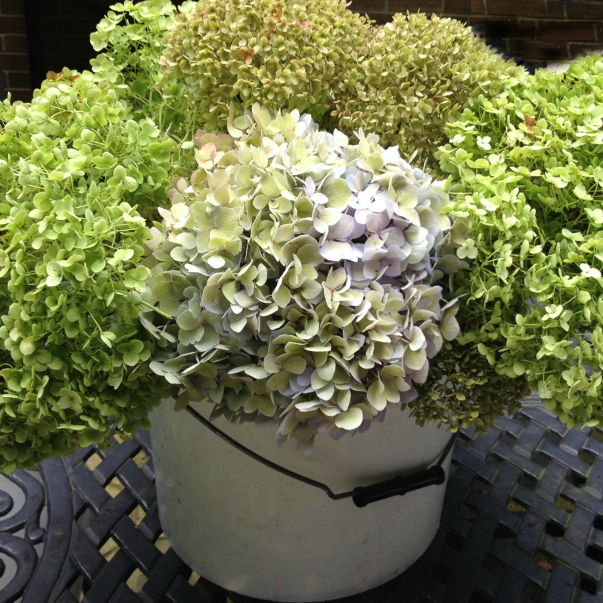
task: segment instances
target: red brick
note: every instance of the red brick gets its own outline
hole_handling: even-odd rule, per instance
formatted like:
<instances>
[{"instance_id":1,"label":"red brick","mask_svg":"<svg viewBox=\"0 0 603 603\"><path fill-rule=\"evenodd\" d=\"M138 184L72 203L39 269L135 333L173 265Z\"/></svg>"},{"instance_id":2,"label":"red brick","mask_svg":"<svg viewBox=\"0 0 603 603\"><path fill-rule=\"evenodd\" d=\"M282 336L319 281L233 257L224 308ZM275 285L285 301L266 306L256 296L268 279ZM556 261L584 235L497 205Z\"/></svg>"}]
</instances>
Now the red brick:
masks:
<instances>
[{"instance_id":1,"label":"red brick","mask_svg":"<svg viewBox=\"0 0 603 603\"><path fill-rule=\"evenodd\" d=\"M6 33L9 34L26 34L26 23L24 17L14 16L0 16L0 34Z\"/></svg>"},{"instance_id":2,"label":"red brick","mask_svg":"<svg viewBox=\"0 0 603 603\"><path fill-rule=\"evenodd\" d=\"M567 22L539 21L539 28L538 39L556 41L573 41L596 42L599 38L599 33L601 29L601 22L591 21L581 22L577 21Z\"/></svg>"},{"instance_id":3,"label":"red brick","mask_svg":"<svg viewBox=\"0 0 603 603\"><path fill-rule=\"evenodd\" d=\"M445 0L444 4L444 8L443 15L468 15L472 14L472 4L471 0Z\"/></svg>"},{"instance_id":4,"label":"red brick","mask_svg":"<svg viewBox=\"0 0 603 603\"><path fill-rule=\"evenodd\" d=\"M5 79L6 84L5 84L7 88L25 89L31 89L31 77L29 72L4 72L3 76Z\"/></svg>"},{"instance_id":5,"label":"red brick","mask_svg":"<svg viewBox=\"0 0 603 603\"><path fill-rule=\"evenodd\" d=\"M24 7L23 0L0 0L0 13L3 15L24 15Z\"/></svg>"},{"instance_id":6,"label":"red brick","mask_svg":"<svg viewBox=\"0 0 603 603\"><path fill-rule=\"evenodd\" d=\"M6 34L1 36L3 52L12 53L22 53L27 54L28 52L27 36L23 35L14 35Z\"/></svg>"},{"instance_id":7,"label":"red brick","mask_svg":"<svg viewBox=\"0 0 603 603\"><path fill-rule=\"evenodd\" d=\"M536 20L524 19L519 18L516 23L514 33L508 37L519 38L535 38L537 31L537 24L540 22Z\"/></svg>"},{"instance_id":8,"label":"red brick","mask_svg":"<svg viewBox=\"0 0 603 603\"><path fill-rule=\"evenodd\" d=\"M508 53L518 58L524 58L530 60L549 60L554 61L568 58L568 51L567 44L557 44L530 40L514 39L509 39L507 42Z\"/></svg>"},{"instance_id":9,"label":"red brick","mask_svg":"<svg viewBox=\"0 0 603 603\"><path fill-rule=\"evenodd\" d=\"M562 0L547 0L547 16L554 18L566 18L565 7L566 3Z\"/></svg>"},{"instance_id":10,"label":"red brick","mask_svg":"<svg viewBox=\"0 0 603 603\"><path fill-rule=\"evenodd\" d=\"M473 27L485 37L493 37L502 38L505 33L513 30L516 24L516 19L484 15L479 15L469 17L469 25Z\"/></svg>"},{"instance_id":11,"label":"red brick","mask_svg":"<svg viewBox=\"0 0 603 603\"><path fill-rule=\"evenodd\" d=\"M536 38L537 28L537 20L533 20L494 16L475 16L470 18L470 24L475 27L483 33L482 35L487 39L524 38Z\"/></svg>"},{"instance_id":12,"label":"red brick","mask_svg":"<svg viewBox=\"0 0 603 603\"><path fill-rule=\"evenodd\" d=\"M29 56L24 54L20 55L1 54L0 57L0 63L4 72L13 71L29 72L30 68L29 63Z\"/></svg>"},{"instance_id":13,"label":"red brick","mask_svg":"<svg viewBox=\"0 0 603 603\"><path fill-rule=\"evenodd\" d=\"M571 19L578 19L582 20L587 19L603 19L603 3L597 3L573 2L566 5L567 17Z\"/></svg>"},{"instance_id":14,"label":"red brick","mask_svg":"<svg viewBox=\"0 0 603 603\"><path fill-rule=\"evenodd\" d=\"M385 0L352 0L348 8L355 12L365 12L369 13L376 12L385 12Z\"/></svg>"},{"instance_id":15,"label":"red brick","mask_svg":"<svg viewBox=\"0 0 603 603\"><path fill-rule=\"evenodd\" d=\"M443 0L390 0L388 9L392 12L420 12L429 15L434 13L438 14L442 14Z\"/></svg>"},{"instance_id":16,"label":"red brick","mask_svg":"<svg viewBox=\"0 0 603 603\"><path fill-rule=\"evenodd\" d=\"M485 1L487 0L471 0L471 14L474 15L481 15L486 13L485 6L486 6Z\"/></svg>"},{"instance_id":17,"label":"red brick","mask_svg":"<svg viewBox=\"0 0 603 603\"><path fill-rule=\"evenodd\" d=\"M486 0L487 11L489 15L516 15L526 17L543 17L547 15L546 4L544 0Z\"/></svg>"},{"instance_id":18,"label":"red brick","mask_svg":"<svg viewBox=\"0 0 603 603\"><path fill-rule=\"evenodd\" d=\"M599 55L603 49L603 44L599 43L600 44L570 44L569 47L570 58L574 58L580 55L586 54L589 52L597 52Z\"/></svg>"},{"instance_id":19,"label":"red brick","mask_svg":"<svg viewBox=\"0 0 603 603\"><path fill-rule=\"evenodd\" d=\"M32 90L15 90L9 89L7 90L11 95L11 99L14 103L14 101L30 102L32 98Z\"/></svg>"},{"instance_id":20,"label":"red brick","mask_svg":"<svg viewBox=\"0 0 603 603\"><path fill-rule=\"evenodd\" d=\"M511 22L515 22L517 18L509 17L495 16L490 15L481 14L477 15L472 15L470 18L470 23L475 24L485 22L499 22L504 23Z\"/></svg>"}]
</instances>

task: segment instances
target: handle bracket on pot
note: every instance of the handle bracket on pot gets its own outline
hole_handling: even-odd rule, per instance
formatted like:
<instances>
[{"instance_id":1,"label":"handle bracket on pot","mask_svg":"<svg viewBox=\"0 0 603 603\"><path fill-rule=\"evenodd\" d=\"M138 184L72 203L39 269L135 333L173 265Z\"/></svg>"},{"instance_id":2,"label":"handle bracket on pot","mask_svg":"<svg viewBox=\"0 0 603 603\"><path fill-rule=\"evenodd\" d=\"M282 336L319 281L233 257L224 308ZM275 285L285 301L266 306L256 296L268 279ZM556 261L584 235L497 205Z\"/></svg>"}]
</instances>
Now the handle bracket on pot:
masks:
<instances>
[{"instance_id":1,"label":"handle bracket on pot","mask_svg":"<svg viewBox=\"0 0 603 603\"><path fill-rule=\"evenodd\" d=\"M196 419L206 427L237 449L259 462L287 476L322 490L333 500L338 500L351 497L356 507L364 507L373 502L400 495L432 485L442 485L445 481L446 475L442 465L450 452L456 437L456 433L451 437L435 465L426 469L419 470L400 476L395 477L369 486L357 487L352 491L341 493L333 493L327 485L284 468L250 450L223 432L189 405L185 409Z\"/></svg>"},{"instance_id":2,"label":"handle bracket on pot","mask_svg":"<svg viewBox=\"0 0 603 603\"><path fill-rule=\"evenodd\" d=\"M432 485L439 485L445 482L446 476L444 469L437 465L426 469L402 476L397 476L393 478L370 486L353 488L352 497L353 501L357 507L363 507L368 504L399 495L403 495L411 491L417 490Z\"/></svg>"}]
</instances>

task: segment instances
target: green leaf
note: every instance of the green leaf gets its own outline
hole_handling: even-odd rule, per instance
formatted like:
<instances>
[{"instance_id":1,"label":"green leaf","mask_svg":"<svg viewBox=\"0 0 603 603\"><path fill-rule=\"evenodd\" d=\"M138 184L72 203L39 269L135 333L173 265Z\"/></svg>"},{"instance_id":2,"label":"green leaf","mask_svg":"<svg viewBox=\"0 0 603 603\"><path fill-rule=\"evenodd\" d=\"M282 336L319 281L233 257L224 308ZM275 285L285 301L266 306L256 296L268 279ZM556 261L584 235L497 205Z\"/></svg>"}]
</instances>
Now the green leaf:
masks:
<instances>
[{"instance_id":1,"label":"green leaf","mask_svg":"<svg viewBox=\"0 0 603 603\"><path fill-rule=\"evenodd\" d=\"M76 392L66 388L62 388L60 391L61 396L57 402L58 406L63 409L72 409L78 412L81 411L82 399L80 395Z\"/></svg>"},{"instance_id":2,"label":"green leaf","mask_svg":"<svg viewBox=\"0 0 603 603\"><path fill-rule=\"evenodd\" d=\"M303 373L307 365L306 360L303 358L298 356L294 356L287 359L285 363L285 367L287 371L294 374L299 375Z\"/></svg>"},{"instance_id":3,"label":"green leaf","mask_svg":"<svg viewBox=\"0 0 603 603\"><path fill-rule=\"evenodd\" d=\"M152 158L161 163L166 163L169 161L172 150L173 150L174 144L171 140L166 140L162 142L155 142L150 144L148 148Z\"/></svg>"},{"instance_id":4,"label":"green leaf","mask_svg":"<svg viewBox=\"0 0 603 603\"><path fill-rule=\"evenodd\" d=\"M236 211L232 209L220 208L215 219L216 234L229 238L233 237L235 230L238 225L238 220Z\"/></svg>"},{"instance_id":5,"label":"green leaf","mask_svg":"<svg viewBox=\"0 0 603 603\"><path fill-rule=\"evenodd\" d=\"M291 292L287 286L281 285L273 294L273 300L278 306L282 308L286 307L289 303L291 299Z\"/></svg>"},{"instance_id":6,"label":"green leaf","mask_svg":"<svg viewBox=\"0 0 603 603\"><path fill-rule=\"evenodd\" d=\"M407 348L404 354L404 362L407 367L412 370L421 370L426 362L426 352L424 348L414 351L409 348Z\"/></svg>"},{"instance_id":7,"label":"green leaf","mask_svg":"<svg viewBox=\"0 0 603 603\"><path fill-rule=\"evenodd\" d=\"M95 166L102 170L109 170L114 168L117 164L117 160L110 152L104 151L101 156L97 157L93 160Z\"/></svg>"},{"instance_id":8,"label":"green leaf","mask_svg":"<svg viewBox=\"0 0 603 603\"><path fill-rule=\"evenodd\" d=\"M187 330L191 330L197 328L199 324L198 320L194 318L190 310L186 310L177 316L176 322L181 329Z\"/></svg>"},{"instance_id":9,"label":"green leaf","mask_svg":"<svg viewBox=\"0 0 603 603\"><path fill-rule=\"evenodd\" d=\"M340 178L327 178L323 184L320 190L329 200L328 205L331 208L339 210L343 210L348 207L352 197L352 193L346 181Z\"/></svg>"},{"instance_id":10,"label":"green leaf","mask_svg":"<svg viewBox=\"0 0 603 603\"><path fill-rule=\"evenodd\" d=\"M363 413L361 409L357 407L351 407L346 411L342 412L336 416L335 421L336 426L342 429L350 431L359 427L363 421Z\"/></svg>"},{"instance_id":11,"label":"green leaf","mask_svg":"<svg viewBox=\"0 0 603 603\"><path fill-rule=\"evenodd\" d=\"M453 314L447 313L443 318L440 326L440 330L443 338L447 341L451 341L457 338L460 332L460 327L456 318Z\"/></svg>"},{"instance_id":12,"label":"green leaf","mask_svg":"<svg viewBox=\"0 0 603 603\"><path fill-rule=\"evenodd\" d=\"M102 271L106 266L106 261L103 259L99 259L95 261L94 261L91 266L90 268L94 273L98 273Z\"/></svg>"},{"instance_id":13,"label":"green leaf","mask_svg":"<svg viewBox=\"0 0 603 603\"><path fill-rule=\"evenodd\" d=\"M46 286L51 287L57 286L61 284L63 279L63 272L61 267L58 262L54 261L50 261L46 266L47 275L46 282Z\"/></svg>"},{"instance_id":14,"label":"green leaf","mask_svg":"<svg viewBox=\"0 0 603 603\"><path fill-rule=\"evenodd\" d=\"M139 361L139 355L133 352L126 352L123 356L123 360L126 365L131 366L135 366Z\"/></svg>"},{"instance_id":15,"label":"green leaf","mask_svg":"<svg viewBox=\"0 0 603 603\"><path fill-rule=\"evenodd\" d=\"M253 412L256 410L266 417L272 417L276 412L277 408L269 397L265 396L252 396L245 404L245 412Z\"/></svg>"},{"instance_id":16,"label":"green leaf","mask_svg":"<svg viewBox=\"0 0 603 603\"><path fill-rule=\"evenodd\" d=\"M376 410L380 411L384 409L387 405L387 400L384 394L385 390L384 384L378 379L372 383L368 389L367 394L367 398L370 403Z\"/></svg>"},{"instance_id":17,"label":"green leaf","mask_svg":"<svg viewBox=\"0 0 603 603\"><path fill-rule=\"evenodd\" d=\"M413 351L420 349L423 345L425 341L425 337L423 332L418 326L413 326L410 338L409 339L409 348ZM444 338L446 338L444 335L443 333Z\"/></svg>"},{"instance_id":18,"label":"green leaf","mask_svg":"<svg viewBox=\"0 0 603 603\"><path fill-rule=\"evenodd\" d=\"M34 353L37 349L35 343L31 342L32 341L22 340L19 346L19 349L22 354L26 356L28 356Z\"/></svg>"},{"instance_id":19,"label":"green leaf","mask_svg":"<svg viewBox=\"0 0 603 603\"><path fill-rule=\"evenodd\" d=\"M255 164L260 168L266 168L268 164L268 159L266 154L263 149L257 147L253 147L252 150L253 160Z\"/></svg>"},{"instance_id":20,"label":"green leaf","mask_svg":"<svg viewBox=\"0 0 603 603\"><path fill-rule=\"evenodd\" d=\"M115 266L123 262L130 260L134 255L134 249L118 249L115 253L113 258L109 259L108 262L110 265Z\"/></svg>"},{"instance_id":21,"label":"green leaf","mask_svg":"<svg viewBox=\"0 0 603 603\"><path fill-rule=\"evenodd\" d=\"M72 308L67 311L66 316L67 320L71 322L75 322L78 321L81 316L81 311L77 308Z\"/></svg>"}]
</instances>

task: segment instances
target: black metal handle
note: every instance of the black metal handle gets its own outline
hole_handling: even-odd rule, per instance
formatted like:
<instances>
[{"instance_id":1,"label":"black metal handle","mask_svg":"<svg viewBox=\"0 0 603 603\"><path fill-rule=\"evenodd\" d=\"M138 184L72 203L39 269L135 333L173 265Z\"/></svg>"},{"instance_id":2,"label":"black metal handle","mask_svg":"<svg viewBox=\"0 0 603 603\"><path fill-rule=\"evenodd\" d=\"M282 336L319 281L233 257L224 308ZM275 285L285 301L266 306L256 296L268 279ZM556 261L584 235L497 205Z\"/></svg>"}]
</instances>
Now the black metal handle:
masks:
<instances>
[{"instance_id":1,"label":"black metal handle","mask_svg":"<svg viewBox=\"0 0 603 603\"><path fill-rule=\"evenodd\" d=\"M351 497L356 507L363 507L371 503L432 485L439 485L444 483L446 479L446 474L442 466L453 446L457 434L453 434L435 465L425 470L421 470L365 487L357 487L351 491L340 493L333 493L327 485L284 468L264 458L242 445L219 429L188 404L185 409L201 423L214 433L240 451L266 466L292 478L322 490L333 500L339 500Z\"/></svg>"},{"instance_id":2,"label":"black metal handle","mask_svg":"<svg viewBox=\"0 0 603 603\"><path fill-rule=\"evenodd\" d=\"M434 466L427 469L404 476L397 476L389 480L365 487L357 487L353 489L352 497L354 504L358 507L363 507L371 503L375 502L399 495L403 495L411 491L423 488L432 485L439 485L445 483L446 475L444 469L440 466Z\"/></svg>"}]
</instances>

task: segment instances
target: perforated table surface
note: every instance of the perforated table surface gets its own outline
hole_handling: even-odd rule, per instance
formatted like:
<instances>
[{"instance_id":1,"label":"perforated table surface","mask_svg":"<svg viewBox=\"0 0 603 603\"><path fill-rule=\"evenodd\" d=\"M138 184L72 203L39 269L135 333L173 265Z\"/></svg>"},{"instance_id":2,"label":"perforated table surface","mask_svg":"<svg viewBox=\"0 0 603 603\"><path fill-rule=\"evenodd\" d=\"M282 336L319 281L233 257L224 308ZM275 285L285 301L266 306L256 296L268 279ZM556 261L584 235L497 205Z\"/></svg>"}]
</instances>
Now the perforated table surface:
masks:
<instances>
[{"instance_id":1,"label":"perforated table surface","mask_svg":"<svg viewBox=\"0 0 603 603\"><path fill-rule=\"evenodd\" d=\"M477 436L470 430L463 431L453 450L453 465L439 531L425 555L400 577L377 589L345 599L345 603L578 603L603 602L603 432L593 429L569 430L531 399L512 417L500 418L488 433ZM19 471L9 478L0 477L0 603L16 601L27 603L227 603L252 603L251 599L228 593L195 574L178 558L163 536L158 516L149 433L140 431L135 439L103 452L92 446L69 458L47 461L38 472Z\"/></svg>"}]
</instances>

